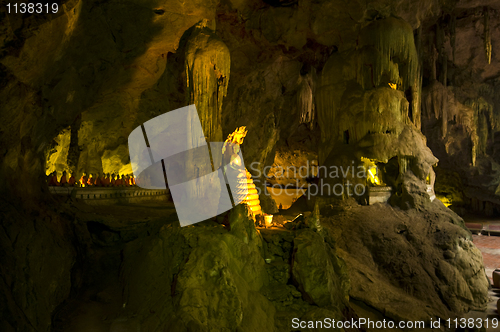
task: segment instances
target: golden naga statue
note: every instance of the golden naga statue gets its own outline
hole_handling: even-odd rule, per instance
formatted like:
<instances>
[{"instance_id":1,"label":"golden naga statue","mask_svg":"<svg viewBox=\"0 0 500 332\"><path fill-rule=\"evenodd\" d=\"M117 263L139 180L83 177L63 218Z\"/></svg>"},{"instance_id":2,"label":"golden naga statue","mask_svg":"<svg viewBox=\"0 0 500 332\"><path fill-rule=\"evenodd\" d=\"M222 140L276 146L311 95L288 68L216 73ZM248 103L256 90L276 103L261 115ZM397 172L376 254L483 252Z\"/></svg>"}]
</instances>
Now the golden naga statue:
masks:
<instances>
[{"instance_id":1,"label":"golden naga statue","mask_svg":"<svg viewBox=\"0 0 500 332\"><path fill-rule=\"evenodd\" d=\"M240 146L246 136L247 132L246 127L243 126L236 129L233 133L229 134L223 146L222 150L223 158L226 165L228 160L229 161L228 165L234 169L239 169L242 164L241 158L238 154L240 150ZM251 177L251 175L245 167L245 171L238 175L238 181L236 193L233 190L233 195L237 195L238 190L247 188L247 195L242 202L248 205L254 217L258 215L262 214L259 197L256 187ZM231 143L231 149L228 149L228 144Z\"/></svg>"}]
</instances>

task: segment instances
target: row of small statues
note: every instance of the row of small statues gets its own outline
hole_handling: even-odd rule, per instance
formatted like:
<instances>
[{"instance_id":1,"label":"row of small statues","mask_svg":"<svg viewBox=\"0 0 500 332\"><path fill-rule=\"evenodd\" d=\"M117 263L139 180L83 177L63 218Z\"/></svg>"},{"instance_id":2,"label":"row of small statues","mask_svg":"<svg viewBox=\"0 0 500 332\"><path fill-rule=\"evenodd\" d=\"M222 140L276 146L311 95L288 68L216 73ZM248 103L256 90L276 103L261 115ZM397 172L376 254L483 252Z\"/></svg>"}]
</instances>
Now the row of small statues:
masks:
<instances>
[{"instance_id":1,"label":"row of small statues","mask_svg":"<svg viewBox=\"0 0 500 332\"><path fill-rule=\"evenodd\" d=\"M89 186L98 187L120 187L136 186L136 184L134 176L129 174L125 175L117 175L108 173L101 176L97 172L95 177L90 173L88 177L84 172L82 177L77 181L72 174L69 178L65 170L59 180L58 179L56 170L47 176L47 181L49 186L64 186L85 187Z\"/></svg>"}]
</instances>

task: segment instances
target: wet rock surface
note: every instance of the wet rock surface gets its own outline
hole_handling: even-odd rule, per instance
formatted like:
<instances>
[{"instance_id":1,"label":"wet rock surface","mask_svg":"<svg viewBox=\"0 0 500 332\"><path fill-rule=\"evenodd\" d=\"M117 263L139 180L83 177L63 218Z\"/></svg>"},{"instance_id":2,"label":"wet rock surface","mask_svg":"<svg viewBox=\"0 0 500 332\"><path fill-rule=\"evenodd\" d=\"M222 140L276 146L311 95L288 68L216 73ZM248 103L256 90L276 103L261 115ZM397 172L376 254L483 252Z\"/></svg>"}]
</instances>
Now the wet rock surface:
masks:
<instances>
[{"instance_id":1,"label":"wet rock surface","mask_svg":"<svg viewBox=\"0 0 500 332\"><path fill-rule=\"evenodd\" d=\"M418 214L413 210L405 211L382 204L366 207L353 207L330 219L328 226L334 235L338 246L337 252L346 262L351 282L350 296L381 312L386 316L395 320L407 320L411 317L427 320L431 317L448 317L472 310L483 310L488 300L488 282L484 269L481 253L472 243L471 233L464 228L463 220L452 212L444 208L440 202L436 201L423 213Z\"/></svg>"}]
</instances>

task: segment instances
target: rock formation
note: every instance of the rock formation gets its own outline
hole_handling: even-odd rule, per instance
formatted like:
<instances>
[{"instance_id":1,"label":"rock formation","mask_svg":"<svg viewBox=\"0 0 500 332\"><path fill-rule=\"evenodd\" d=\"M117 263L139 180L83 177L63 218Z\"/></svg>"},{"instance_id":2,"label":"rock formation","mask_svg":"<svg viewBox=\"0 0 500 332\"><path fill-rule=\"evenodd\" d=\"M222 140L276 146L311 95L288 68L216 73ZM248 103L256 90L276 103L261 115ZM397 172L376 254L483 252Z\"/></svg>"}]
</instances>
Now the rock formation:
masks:
<instances>
[{"instance_id":1,"label":"rock formation","mask_svg":"<svg viewBox=\"0 0 500 332\"><path fill-rule=\"evenodd\" d=\"M97 306L109 304L104 328L140 327L141 331L290 331L292 319L347 319L367 316L393 320L454 318L486 306L488 285L480 255L458 214L468 211L492 216L500 214L500 141L499 137L500 5L493 1L382 0L368 1L277 1L265 0L115 2L70 0L59 2L57 13L10 14L4 5L0 10L0 257L0 331L34 331L71 330L73 309L87 302ZM246 167L251 174L262 212L271 213L284 224L303 213L302 220L277 229L257 229L244 203L225 215L187 227L180 227L171 201L162 206L92 207L74 197L51 194L47 181L48 174L106 174L107 187L132 172L127 142L130 131L161 114L195 103L207 142L220 142L236 128L246 126L248 134L241 147ZM330 187L348 182L366 187L386 185L393 191L387 203L366 207L366 195L321 193L300 197L289 210L280 212L266 188L267 184ZM279 178L279 166L354 169L341 178L315 170ZM353 170L368 163L381 176L378 184ZM105 188L101 190L134 190L138 188Z\"/></svg>"}]
</instances>

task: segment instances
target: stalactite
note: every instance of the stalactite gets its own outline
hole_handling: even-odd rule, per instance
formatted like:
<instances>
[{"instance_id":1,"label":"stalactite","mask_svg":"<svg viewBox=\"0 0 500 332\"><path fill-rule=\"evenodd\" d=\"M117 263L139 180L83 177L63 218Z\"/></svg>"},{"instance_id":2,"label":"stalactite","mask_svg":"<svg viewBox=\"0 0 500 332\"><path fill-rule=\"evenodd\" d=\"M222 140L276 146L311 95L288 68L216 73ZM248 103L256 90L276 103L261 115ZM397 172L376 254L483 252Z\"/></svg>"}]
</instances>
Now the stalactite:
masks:
<instances>
[{"instance_id":1,"label":"stalactite","mask_svg":"<svg viewBox=\"0 0 500 332\"><path fill-rule=\"evenodd\" d=\"M402 175L406 173L410 165L410 159L407 157L403 156L399 156L398 158L399 166L399 171Z\"/></svg>"},{"instance_id":2,"label":"stalactite","mask_svg":"<svg viewBox=\"0 0 500 332\"><path fill-rule=\"evenodd\" d=\"M360 32L359 45L357 49L343 55L335 54L327 61L319 78L316 97L318 121L321 125L321 140L319 158L320 163L325 159L334 143L345 141L344 136L349 138L349 144L355 143L368 134L394 134L398 135L403 123L408 124L412 121L420 124L420 93L418 57L412 27L403 20L395 18L374 21ZM416 113L411 120L408 116L409 105L403 92L411 88L411 94L416 96L412 102L412 110ZM390 89L388 83L396 84L397 90Z\"/></svg>"},{"instance_id":3,"label":"stalactite","mask_svg":"<svg viewBox=\"0 0 500 332\"><path fill-rule=\"evenodd\" d=\"M484 7L484 42L485 52L488 63L489 65L491 62L492 49L491 38L490 22L489 15L489 11L488 7Z\"/></svg>"},{"instance_id":4,"label":"stalactite","mask_svg":"<svg viewBox=\"0 0 500 332\"><path fill-rule=\"evenodd\" d=\"M415 79L414 85L411 90L412 96L412 118L410 119L417 129L421 130L421 108L422 92L421 94L422 88L422 70L419 64L419 73Z\"/></svg>"},{"instance_id":5,"label":"stalactite","mask_svg":"<svg viewBox=\"0 0 500 332\"><path fill-rule=\"evenodd\" d=\"M441 124L442 132L442 137L444 137L447 135L448 131L448 98L447 93L444 97L443 95L442 103L443 106L441 118L442 122Z\"/></svg>"},{"instance_id":6,"label":"stalactite","mask_svg":"<svg viewBox=\"0 0 500 332\"><path fill-rule=\"evenodd\" d=\"M433 85L428 88L422 103L422 107L423 115L428 119L435 118L441 122L442 136L444 139L448 132L449 119L453 120L454 125L461 127L464 133L469 136L472 144L471 155L472 164L475 165L478 156L486 153L487 143L493 132L498 128L499 124L494 116L493 107L483 97L466 100L463 104L457 101L453 93L437 81Z\"/></svg>"},{"instance_id":7,"label":"stalactite","mask_svg":"<svg viewBox=\"0 0 500 332\"><path fill-rule=\"evenodd\" d=\"M470 125L470 132L473 145L473 160L476 160L478 156L486 153L487 142L492 133L490 132L490 128L496 128L497 126L493 112L493 106L484 99L482 98L477 98L475 99L470 99L465 102L465 105L473 111L472 122Z\"/></svg>"},{"instance_id":8,"label":"stalactite","mask_svg":"<svg viewBox=\"0 0 500 332\"><path fill-rule=\"evenodd\" d=\"M379 86L385 83L393 83L402 88L403 86L403 80L400 76L400 68L398 63L392 61L391 58L384 54L379 50L372 46L365 46L359 50L353 60L355 62L356 74L356 81L366 90L368 90ZM390 82L382 82L382 78L388 78Z\"/></svg>"},{"instance_id":9,"label":"stalactite","mask_svg":"<svg viewBox=\"0 0 500 332\"><path fill-rule=\"evenodd\" d=\"M319 148L318 160L321 165L333 147L333 142L338 138L339 130L338 121L337 117L340 109L342 96L347 87L345 81L354 77L353 73L349 71L350 67L342 55L335 53L327 61L318 80L315 99L316 101L318 122L320 123L321 135L321 142Z\"/></svg>"},{"instance_id":10,"label":"stalactite","mask_svg":"<svg viewBox=\"0 0 500 332\"><path fill-rule=\"evenodd\" d=\"M354 144L360 140L368 134L386 134L399 135L401 130L402 124L409 124L411 120L407 117L409 104L405 97L403 92L391 89L389 87L360 92L354 92L347 96L344 96L345 103L341 109L337 118L339 128L337 140L341 139L342 134L347 130L349 134L349 144Z\"/></svg>"},{"instance_id":11,"label":"stalactite","mask_svg":"<svg viewBox=\"0 0 500 332\"><path fill-rule=\"evenodd\" d=\"M417 31L415 45L417 53L418 61L417 74L414 81L411 92L412 96L412 121L416 128L420 130L421 128L421 113L422 85L423 66L422 59L422 25L420 25Z\"/></svg>"},{"instance_id":12,"label":"stalactite","mask_svg":"<svg viewBox=\"0 0 500 332\"><path fill-rule=\"evenodd\" d=\"M299 77L300 85L298 96L298 105L300 112L300 123L304 123L309 125L310 129L312 129L314 124L315 116L315 108L313 96L314 94L314 84L313 77L312 73L307 73L306 75L302 75Z\"/></svg>"},{"instance_id":13,"label":"stalactite","mask_svg":"<svg viewBox=\"0 0 500 332\"><path fill-rule=\"evenodd\" d=\"M456 17L453 15L452 14L450 25L450 44L452 48L452 59L454 63L455 61L455 54L456 36Z\"/></svg>"},{"instance_id":14,"label":"stalactite","mask_svg":"<svg viewBox=\"0 0 500 332\"><path fill-rule=\"evenodd\" d=\"M186 44L185 68L187 77L188 99L188 104L195 104L197 108L204 132L209 141L222 141L222 136L221 115L223 98L226 96L230 72L230 54L227 47L215 34L212 30L204 25L199 25L192 34Z\"/></svg>"},{"instance_id":15,"label":"stalactite","mask_svg":"<svg viewBox=\"0 0 500 332\"><path fill-rule=\"evenodd\" d=\"M193 28L184 45L184 67L186 75L186 104L195 104L205 137L196 137L192 134L193 146L197 146L199 141L204 139L209 142L221 142L223 138L221 117L223 100L227 93L230 71L230 53L226 45L214 32L215 25L205 19ZM205 194L200 189L210 187L217 188L221 184L214 183L212 178L198 178L197 183L193 182L185 187L186 193L194 197L201 197ZM194 165L194 170L200 174L208 174L212 171L211 164L206 162L201 155L188 155L185 164ZM221 161L218 154L214 154L213 165L220 165ZM190 171L186 167L186 172ZM190 131L191 127L186 129Z\"/></svg>"},{"instance_id":16,"label":"stalactite","mask_svg":"<svg viewBox=\"0 0 500 332\"><path fill-rule=\"evenodd\" d=\"M446 55L447 54L443 54L442 59L442 83L446 88L447 84L447 73L448 63L448 59Z\"/></svg>"},{"instance_id":17,"label":"stalactite","mask_svg":"<svg viewBox=\"0 0 500 332\"><path fill-rule=\"evenodd\" d=\"M439 80L445 87L447 84L447 55L445 51L445 32L442 26L443 22L442 24L441 19L436 25L436 47L438 54L438 59L441 70L439 74Z\"/></svg>"},{"instance_id":18,"label":"stalactite","mask_svg":"<svg viewBox=\"0 0 500 332\"><path fill-rule=\"evenodd\" d=\"M438 82L435 82L430 91L428 91L422 103L422 110L425 117L429 119L432 117L441 121L441 131L442 137L445 137L447 133L448 118L449 112L448 108L449 102L448 103L449 95L447 88Z\"/></svg>"},{"instance_id":19,"label":"stalactite","mask_svg":"<svg viewBox=\"0 0 500 332\"><path fill-rule=\"evenodd\" d=\"M391 78L398 77L400 80L401 89L405 90L412 85L417 74L418 64L418 58L415 45L412 27L403 20L391 17L383 20L378 20L364 28L360 34L360 47L370 47L364 53L362 57L364 61L358 62L358 72L363 71L367 63L373 65L373 80L376 86L380 85L381 81L383 75L389 74ZM366 89L367 85L363 80L359 83ZM366 62L371 59L372 61Z\"/></svg>"},{"instance_id":20,"label":"stalactite","mask_svg":"<svg viewBox=\"0 0 500 332\"><path fill-rule=\"evenodd\" d=\"M436 81L437 79L437 63L438 53L434 44L431 44L430 48L431 48L430 52L431 70L431 80Z\"/></svg>"}]
</instances>

